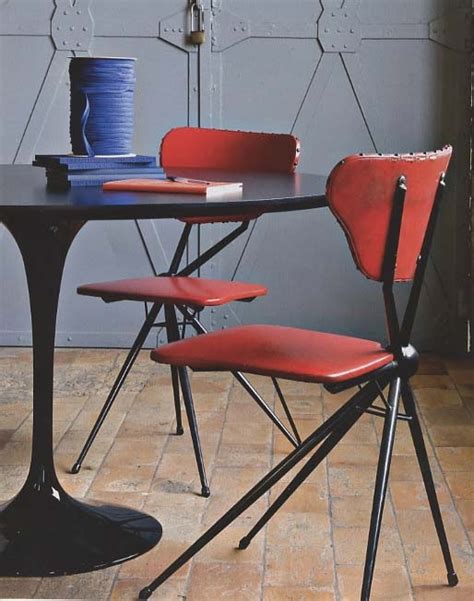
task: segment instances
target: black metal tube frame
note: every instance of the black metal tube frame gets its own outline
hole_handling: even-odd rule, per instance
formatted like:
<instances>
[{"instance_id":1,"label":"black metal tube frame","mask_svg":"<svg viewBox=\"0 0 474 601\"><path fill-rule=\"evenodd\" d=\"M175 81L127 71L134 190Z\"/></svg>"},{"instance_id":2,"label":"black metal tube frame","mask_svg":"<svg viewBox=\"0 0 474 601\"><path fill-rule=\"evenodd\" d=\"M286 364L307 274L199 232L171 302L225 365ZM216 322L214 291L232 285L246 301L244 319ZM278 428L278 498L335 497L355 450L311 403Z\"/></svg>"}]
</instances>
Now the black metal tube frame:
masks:
<instances>
[{"instance_id":1,"label":"black metal tube frame","mask_svg":"<svg viewBox=\"0 0 474 601\"><path fill-rule=\"evenodd\" d=\"M149 310L145 302L145 320L124 362L83 448L71 469L72 474L77 474L112 406L139 354L152 328L164 325L167 331L168 341L177 340L176 335L177 330L175 309L169 310L165 306L165 322L157 322L156 319L163 305L155 302ZM198 269L247 230L249 221L242 223L183 269L178 271L187 246L193 225L186 223L183 229L173 256L168 271L157 276L173 276L186 277ZM297 446L301 440L291 415L284 399L281 401L294 434L289 431L244 375L239 372L233 372L234 376L293 446ZM205 497L210 495L201 450L194 407L183 391L183 395L201 482L201 489ZM171 367L171 375L176 418L176 434L181 436L184 432L181 415L180 392L180 383L186 387L187 375L182 375L178 369ZM206 333L207 331L195 315L190 313L187 307L179 307L180 311L193 325L197 333ZM147 257L155 276L156 271L150 256L147 250ZM143 240L143 236L139 223L135 220L138 231Z\"/></svg>"}]
</instances>

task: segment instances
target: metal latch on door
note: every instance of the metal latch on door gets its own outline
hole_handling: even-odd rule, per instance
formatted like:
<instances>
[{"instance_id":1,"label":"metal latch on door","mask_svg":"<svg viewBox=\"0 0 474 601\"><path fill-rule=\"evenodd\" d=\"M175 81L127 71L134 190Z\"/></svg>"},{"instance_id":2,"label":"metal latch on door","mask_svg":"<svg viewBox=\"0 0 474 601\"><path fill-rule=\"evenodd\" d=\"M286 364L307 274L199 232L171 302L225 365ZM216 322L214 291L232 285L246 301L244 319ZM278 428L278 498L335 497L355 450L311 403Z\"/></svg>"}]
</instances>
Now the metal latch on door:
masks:
<instances>
[{"instance_id":1,"label":"metal latch on door","mask_svg":"<svg viewBox=\"0 0 474 601\"><path fill-rule=\"evenodd\" d=\"M204 9L202 3L198 0L190 0L190 41L191 43L200 45L205 43L204 14Z\"/></svg>"}]
</instances>

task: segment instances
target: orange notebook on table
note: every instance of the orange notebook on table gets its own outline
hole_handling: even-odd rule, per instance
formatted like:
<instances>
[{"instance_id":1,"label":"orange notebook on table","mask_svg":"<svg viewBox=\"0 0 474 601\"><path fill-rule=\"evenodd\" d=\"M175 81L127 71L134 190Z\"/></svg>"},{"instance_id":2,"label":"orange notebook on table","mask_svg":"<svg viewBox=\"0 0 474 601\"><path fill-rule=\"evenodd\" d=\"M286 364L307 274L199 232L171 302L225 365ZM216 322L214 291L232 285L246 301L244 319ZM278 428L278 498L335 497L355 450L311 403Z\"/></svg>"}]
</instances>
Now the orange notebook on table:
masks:
<instances>
[{"instance_id":1,"label":"orange notebook on table","mask_svg":"<svg viewBox=\"0 0 474 601\"><path fill-rule=\"evenodd\" d=\"M192 194L204 195L209 198L226 194L237 194L242 193L243 184L239 182L219 182L189 179L185 178L172 178L168 179L133 179L114 181L110 181L103 184L103 189L109 191L127 191L142 192Z\"/></svg>"}]
</instances>

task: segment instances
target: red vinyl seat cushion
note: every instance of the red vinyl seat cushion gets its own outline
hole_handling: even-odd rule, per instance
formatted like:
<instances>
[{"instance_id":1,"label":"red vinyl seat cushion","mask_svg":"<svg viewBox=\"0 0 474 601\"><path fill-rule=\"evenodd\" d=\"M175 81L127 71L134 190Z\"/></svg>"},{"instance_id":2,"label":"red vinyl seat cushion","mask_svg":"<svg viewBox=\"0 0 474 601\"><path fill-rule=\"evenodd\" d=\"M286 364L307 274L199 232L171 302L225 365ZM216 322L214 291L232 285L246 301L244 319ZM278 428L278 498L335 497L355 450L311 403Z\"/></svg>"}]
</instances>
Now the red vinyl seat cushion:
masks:
<instances>
[{"instance_id":1,"label":"red vinyl seat cushion","mask_svg":"<svg viewBox=\"0 0 474 601\"><path fill-rule=\"evenodd\" d=\"M100 297L107 301L116 301L125 300L157 302L197 306L213 306L225 304L233 301L244 300L267 294L267 288L259 284L187 277L164 277L160 276L95 283L80 286L76 291L82 295Z\"/></svg>"},{"instance_id":2,"label":"red vinyl seat cushion","mask_svg":"<svg viewBox=\"0 0 474 601\"><path fill-rule=\"evenodd\" d=\"M394 358L393 354L387 351L377 342L357 338L286 327L263 325L250 325L231 328L187 339L162 346L152 351L151 358L157 362L179 366L188 366L197 371L237 371L301 381L328 383L345 381L367 374L392 362Z\"/></svg>"}]
</instances>

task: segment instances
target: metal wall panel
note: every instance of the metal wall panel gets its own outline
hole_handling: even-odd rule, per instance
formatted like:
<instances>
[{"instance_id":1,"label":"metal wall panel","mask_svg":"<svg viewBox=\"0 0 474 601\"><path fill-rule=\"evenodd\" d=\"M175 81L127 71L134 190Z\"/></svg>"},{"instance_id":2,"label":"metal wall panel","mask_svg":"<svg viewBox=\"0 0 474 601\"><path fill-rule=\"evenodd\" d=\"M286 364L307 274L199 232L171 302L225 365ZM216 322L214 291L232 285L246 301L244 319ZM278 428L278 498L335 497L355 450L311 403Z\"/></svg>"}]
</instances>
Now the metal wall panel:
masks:
<instances>
[{"instance_id":1,"label":"metal wall panel","mask_svg":"<svg viewBox=\"0 0 474 601\"><path fill-rule=\"evenodd\" d=\"M470 2L446 0L324 0L317 2L214 0L213 55L213 76L218 88L212 107L211 121L215 126L294 132L302 141L302 155L299 169L327 174L336 161L353 152L396 152L429 150L451 142L456 151L449 179L450 185L423 294L415 337L422 348L466 350L467 316L462 300L467 282L468 137L466 129L468 104ZM233 276L266 283L272 292L267 298L213 312L213 327L257 321L319 328L379 338L385 327L379 288L356 273L343 234L328 212L292 214L260 218L247 238L222 257L216 268L221 277ZM403 285L398 293L402 304L409 289Z\"/></svg>"},{"instance_id":2,"label":"metal wall panel","mask_svg":"<svg viewBox=\"0 0 474 601\"><path fill-rule=\"evenodd\" d=\"M111 0L18 0L0 5L0 45L2 88L2 115L0 159L3 163L30 163L35 153L70 152L69 133L69 105L68 56L81 54L137 57L137 79L134 150L139 153L157 154L162 135L174 125L197 124L197 93L193 90L197 76L197 53L194 47L186 48L182 41L187 15L187 1ZM79 234L69 255L64 276L58 319L57 345L124 346L132 342L143 316L143 307L136 303L105 304L97 300L76 296L77 284L89 281L150 275L151 271L135 225L131 222L96 222L87 224ZM0 234L0 344L28 344L30 340L30 323L26 282L17 246L2 225ZM182 226L172 220L164 222L142 222L141 226L156 267L160 270L165 268ZM166 29L176 29L175 38L170 40ZM153 334L148 343L153 345L157 338Z\"/></svg>"},{"instance_id":3,"label":"metal wall panel","mask_svg":"<svg viewBox=\"0 0 474 601\"><path fill-rule=\"evenodd\" d=\"M162 134L171 127L185 124L296 133L302 140L301 170L325 173L342 157L353 152L382 152L431 149L449 141L457 149L450 175L449 199L445 204L424 291L416 336L422 347L463 350L466 340L467 309L464 298L467 282L468 129L469 93L470 1L464 0L204 0L207 42L198 49L187 44L187 0L18 0L0 4L0 30L2 73L2 162L29 163L35 152L69 151L67 56L86 53L138 57L135 151L155 153ZM216 328L243 322L272 322L327 329L367 336L379 337L384 325L379 289L356 273L342 232L326 210L261 217L248 233L202 270L204 275L241 278L267 283L271 294L265 299L206 312L208 323ZM67 264L60 306L58 344L127 345L142 316L142 308L133 303L106 305L96 300L76 297L75 288L79 282L149 274L150 269L133 222L88 223L74 244ZM0 288L0 345L29 342L29 322L25 283L18 252L7 232L0 230L0 278L9 285ZM144 235L158 269L164 266L182 226L171 222L142 222ZM218 239L230 226L202 226L199 243L203 247ZM400 290L401 301L408 289Z\"/></svg>"}]
</instances>

